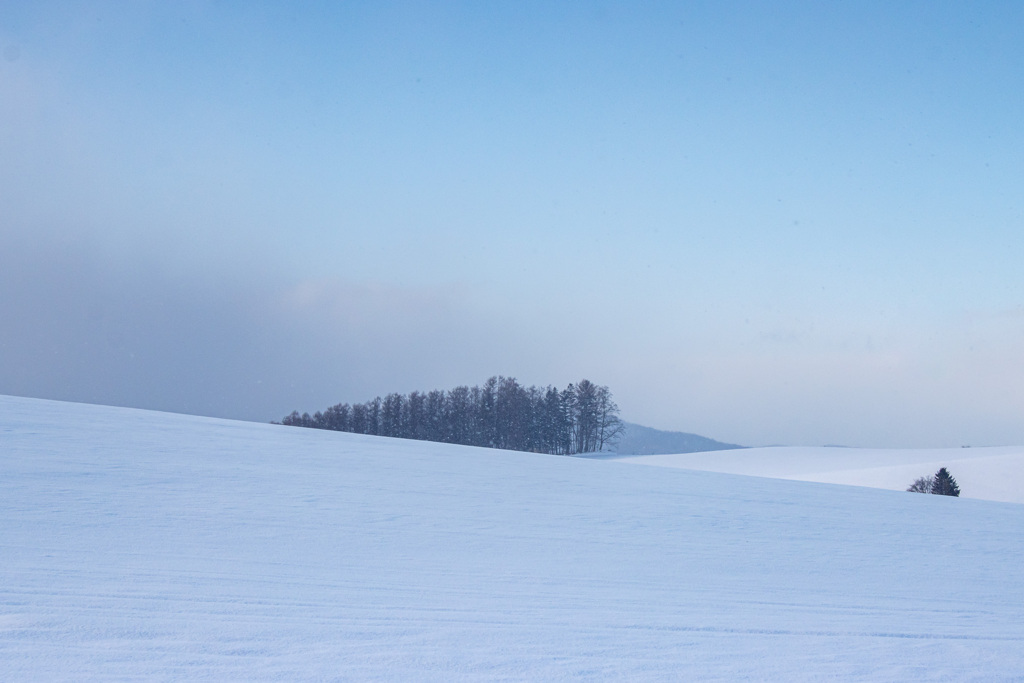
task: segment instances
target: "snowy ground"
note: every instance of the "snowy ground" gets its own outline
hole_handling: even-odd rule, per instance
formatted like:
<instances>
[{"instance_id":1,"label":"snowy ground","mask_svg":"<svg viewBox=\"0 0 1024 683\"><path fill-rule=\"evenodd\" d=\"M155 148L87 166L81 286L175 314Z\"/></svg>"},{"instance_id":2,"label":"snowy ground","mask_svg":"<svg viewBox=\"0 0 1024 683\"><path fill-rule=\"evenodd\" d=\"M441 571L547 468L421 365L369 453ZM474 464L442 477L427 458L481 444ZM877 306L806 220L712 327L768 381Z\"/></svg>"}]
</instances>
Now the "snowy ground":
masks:
<instances>
[{"instance_id":1,"label":"snowy ground","mask_svg":"<svg viewBox=\"0 0 1024 683\"><path fill-rule=\"evenodd\" d=\"M932 475L941 467L946 467L958 481L963 497L1006 502L1024 503L1024 447L959 448L949 449L857 449L833 447L771 447L701 453L625 457L619 460L628 463L805 481L863 486L903 491L918 477Z\"/></svg>"},{"instance_id":2,"label":"snowy ground","mask_svg":"<svg viewBox=\"0 0 1024 683\"><path fill-rule=\"evenodd\" d=\"M1024 506L1019 505L560 457L484 450L123 409L0 397L0 680L742 680L1021 680L1024 669Z\"/></svg>"}]
</instances>

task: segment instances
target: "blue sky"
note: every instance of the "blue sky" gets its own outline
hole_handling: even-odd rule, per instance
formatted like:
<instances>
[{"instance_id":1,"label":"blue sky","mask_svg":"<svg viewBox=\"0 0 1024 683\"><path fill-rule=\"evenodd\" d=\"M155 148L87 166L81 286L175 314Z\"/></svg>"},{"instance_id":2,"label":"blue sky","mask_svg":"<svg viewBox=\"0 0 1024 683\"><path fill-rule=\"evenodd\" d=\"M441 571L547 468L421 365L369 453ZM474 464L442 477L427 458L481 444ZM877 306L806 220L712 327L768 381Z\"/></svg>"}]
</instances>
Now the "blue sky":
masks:
<instances>
[{"instance_id":1,"label":"blue sky","mask_svg":"<svg viewBox=\"0 0 1024 683\"><path fill-rule=\"evenodd\" d=\"M1018 3L486 3L432 5L425 3L197 3L6 3L0 11L0 319L0 392L265 420L385 393L475 383L494 373L557 386L585 377L611 387L627 420L748 444L904 446L1024 444L1024 138L1019 123L1024 117L1024 7Z\"/></svg>"}]
</instances>

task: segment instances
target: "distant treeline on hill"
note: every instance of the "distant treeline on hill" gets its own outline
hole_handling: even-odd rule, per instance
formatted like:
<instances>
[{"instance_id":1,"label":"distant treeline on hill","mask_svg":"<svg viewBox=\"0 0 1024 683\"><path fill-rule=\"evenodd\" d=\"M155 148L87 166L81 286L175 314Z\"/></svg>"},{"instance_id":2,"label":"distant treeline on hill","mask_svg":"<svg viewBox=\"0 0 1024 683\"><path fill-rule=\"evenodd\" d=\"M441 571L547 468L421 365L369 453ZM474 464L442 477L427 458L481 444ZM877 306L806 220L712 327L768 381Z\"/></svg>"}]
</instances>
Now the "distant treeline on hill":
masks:
<instances>
[{"instance_id":1,"label":"distant treeline on hill","mask_svg":"<svg viewBox=\"0 0 1024 683\"><path fill-rule=\"evenodd\" d=\"M614 444L623 430L618 409L607 386L599 386L585 379L560 391L553 387L521 386L513 377L491 377L480 387L461 386L447 391L413 392L407 395L395 393L360 404L339 404L312 415L293 412L280 422L284 425L514 450L569 455L603 450Z\"/></svg>"}]
</instances>

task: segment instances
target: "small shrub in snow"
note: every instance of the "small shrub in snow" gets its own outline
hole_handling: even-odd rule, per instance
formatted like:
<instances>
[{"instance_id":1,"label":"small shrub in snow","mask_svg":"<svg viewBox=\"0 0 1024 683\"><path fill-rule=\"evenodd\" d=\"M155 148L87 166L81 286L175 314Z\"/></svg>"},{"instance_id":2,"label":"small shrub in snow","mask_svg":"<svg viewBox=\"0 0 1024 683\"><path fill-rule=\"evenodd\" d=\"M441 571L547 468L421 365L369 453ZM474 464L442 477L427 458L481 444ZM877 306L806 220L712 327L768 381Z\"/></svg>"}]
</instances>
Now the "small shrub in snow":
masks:
<instances>
[{"instance_id":1,"label":"small shrub in snow","mask_svg":"<svg viewBox=\"0 0 1024 683\"><path fill-rule=\"evenodd\" d=\"M935 478L931 476L922 476L915 480L911 486L906 489L909 492L926 493L930 493Z\"/></svg>"}]
</instances>

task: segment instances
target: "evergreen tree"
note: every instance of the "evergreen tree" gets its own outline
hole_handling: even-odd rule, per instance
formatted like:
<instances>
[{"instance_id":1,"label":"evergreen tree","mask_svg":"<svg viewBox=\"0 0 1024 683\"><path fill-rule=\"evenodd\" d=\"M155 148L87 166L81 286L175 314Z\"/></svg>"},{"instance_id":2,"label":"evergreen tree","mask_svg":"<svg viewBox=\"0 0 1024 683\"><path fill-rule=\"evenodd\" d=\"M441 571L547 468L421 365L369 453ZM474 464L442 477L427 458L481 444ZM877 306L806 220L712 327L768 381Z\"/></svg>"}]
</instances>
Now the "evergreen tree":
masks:
<instances>
[{"instance_id":1,"label":"evergreen tree","mask_svg":"<svg viewBox=\"0 0 1024 683\"><path fill-rule=\"evenodd\" d=\"M943 466L934 476L930 492L933 494L958 497L960 494L960 490L956 481Z\"/></svg>"}]
</instances>

